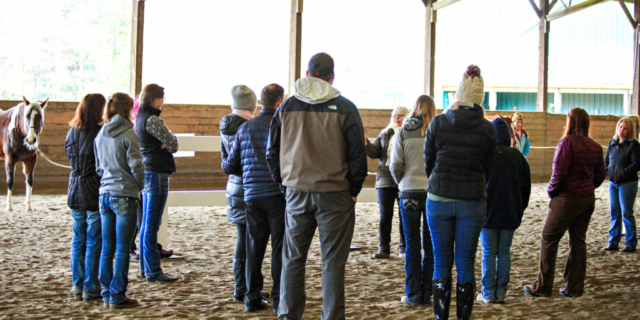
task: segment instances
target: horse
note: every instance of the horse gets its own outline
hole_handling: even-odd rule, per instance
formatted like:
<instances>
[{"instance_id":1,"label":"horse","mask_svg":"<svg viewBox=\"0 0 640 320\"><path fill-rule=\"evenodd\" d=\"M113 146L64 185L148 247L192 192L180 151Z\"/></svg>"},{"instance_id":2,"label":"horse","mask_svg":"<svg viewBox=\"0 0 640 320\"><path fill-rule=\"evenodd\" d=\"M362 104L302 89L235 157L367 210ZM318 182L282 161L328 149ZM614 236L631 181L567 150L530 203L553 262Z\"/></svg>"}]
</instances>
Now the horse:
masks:
<instances>
[{"instance_id":1,"label":"horse","mask_svg":"<svg viewBox=\"0 0 640 320\"><path fill-rule=\"evenodd\" d=\"M44 112L48 102L48 98L43 102L30 102L23 96L23 102L5 111L0 111L0 159L4 159L7 179L7 200L6 211L12 211L12 190L14 182L14 174L15 166L19 161L23 161L23 172L26 178L26 186L25 203L28 211L32 211L31 204L31 199L34 176L34 172L38 158L37 153L39 142L39 135L44 124Z\"/></svg>"},{"instance_id":2,"label":"horse","mask_svg":"<svg viewBox=\"0 0 640 320\"><path fill-rule=\"evenodd\" d=\"M499 114L497 114L497 117L503 119L507 124L510 132L511 142L511 146L515 146L516 143L515 138L515 133L513 124L512 117L508 116L502 116Z\"/></svg>"}]
</instances>

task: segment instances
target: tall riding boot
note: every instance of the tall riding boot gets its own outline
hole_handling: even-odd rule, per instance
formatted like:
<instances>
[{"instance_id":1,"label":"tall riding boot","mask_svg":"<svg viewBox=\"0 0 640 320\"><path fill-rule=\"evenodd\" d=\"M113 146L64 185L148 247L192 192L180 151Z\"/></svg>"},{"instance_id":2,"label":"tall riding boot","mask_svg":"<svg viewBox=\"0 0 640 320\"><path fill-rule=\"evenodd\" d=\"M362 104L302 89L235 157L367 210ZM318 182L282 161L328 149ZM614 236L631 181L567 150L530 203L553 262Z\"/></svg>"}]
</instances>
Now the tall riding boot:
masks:
<instances>
[{"instance_id":1,"label":"tall riding boot","mask_svg":"<svg viewBox=\"0 0 640 320\"><path fill-rule=\"evenodd\" d=\"M234 297L234 301L244 301L244 297L246 292L247 292L246 281L245 273L246 261L245 259L233 259L233 272L235 284Z\"/></svg>"},{"instance_id":2,"label":"tall riding boot","mask_svg":"<svg viewBox=\"0 0 640 320\"><path fill-rule=\"evenodd\" d=\"M434 312L436 319L441 320L447 320L449 316L449 312L451 297L452 281L450 276L445 278L435 279L433 281L432 288Z\"/></svg>"},{"instance_id":3,"label":"tall riding boot","mask_svg":"<svg viewBox=\"0 0 640 320\"><path fill-rule=\"evenodd\" d=\"M472 311L474 302L476 282L469 282L467 283L457 283L457 316L459 320L467 320L471 318Z\"/></svg>"}]
</instances>

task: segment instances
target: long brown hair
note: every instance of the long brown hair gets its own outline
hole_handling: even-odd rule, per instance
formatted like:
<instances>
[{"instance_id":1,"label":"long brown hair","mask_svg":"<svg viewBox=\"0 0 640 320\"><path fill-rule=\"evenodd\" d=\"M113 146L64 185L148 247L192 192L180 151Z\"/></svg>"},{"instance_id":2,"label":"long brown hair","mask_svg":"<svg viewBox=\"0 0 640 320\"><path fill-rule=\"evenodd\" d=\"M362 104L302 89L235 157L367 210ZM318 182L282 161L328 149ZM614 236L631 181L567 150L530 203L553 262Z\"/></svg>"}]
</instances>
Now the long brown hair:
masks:
<instances>
[{"instance_id":1,"label":"long brown hair","mask_svg":"<svg viewBox=\"0 0 640 320\"><path fill-rule=\"evenodd\" d=\"M431 121L436 114L435 104L431 97L427 95L421 95L417 100L415 105L409 115L410 119L412 117L418 116L422 117L423 121L422 131L421 129L422 136L425 136L426 131Z\"/></svg>"},{"instance_id":2,"label":"long brown hair","mask_svg":"<svg viewBox=\"0 0 640 320\"><path fill-rule=\"evenodd\" d=\"M588 113L584 109L580 108L573 108L568 112L565 131L562 137L566 137L570 135L576 135L582 138L589 137L589 133L590 119Z\"/></svg>"},{"instance_id":3,"label":"long brown hair","mask_svg":"<svg viewBox=\"0 0 640 320\"><path fill-rule=\"evenodd\" d=\"M119 92L114 94L110 97L106 107L104 110L103 118L103 122L108 122L111 118L117 114L126 119L130 122L132 122L132 112L134 101L128 94Z\"/></svg>"},{"instance_id":4,"label":"long brown hair","mask_svg":"<svg viewBox=\"0 0 640 320\"><path fill-rule=\"evenodd\" d=\"M69 123L70 126L82 131L95 131L99 130L102 116L106 101L105 97L101 94L97 93L89 93L82 98L77 108L73 119Z\"/></svg>"}]
</instances>

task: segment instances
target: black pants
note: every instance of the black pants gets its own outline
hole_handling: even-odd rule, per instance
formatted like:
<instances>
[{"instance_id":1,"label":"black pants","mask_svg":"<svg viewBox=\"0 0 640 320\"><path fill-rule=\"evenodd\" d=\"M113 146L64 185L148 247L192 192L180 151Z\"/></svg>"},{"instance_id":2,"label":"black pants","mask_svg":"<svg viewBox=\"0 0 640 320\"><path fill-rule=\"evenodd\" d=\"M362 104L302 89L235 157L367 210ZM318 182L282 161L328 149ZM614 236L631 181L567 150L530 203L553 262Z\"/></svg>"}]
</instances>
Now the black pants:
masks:
<instances>
[{"instance_id":1,"label":"black pants","mask_svg":"<svg viewBox=\"0 0 640 320\"><path fill-rule=\"evenodd\" d=\"M246 224L236 223L237 233L237 241L236 248L233 261L233 272L235 285L234 296L235 300L240 300L244 299L245 294L247 290L245 274L246 256L247 252L246 247L246 232L247 228Z\"/></svg>"},{"instance_id":2,"label":"black pants","mask_svg":"<svg viewBox=\"0 0 640 320\"><path fill-rule=\"evenodd\" d=\"M279 299L280 293L280 284L282 264L282 248L285 229L285 215L286 202L283 194L279 194L275 196L262 198L255 200L246 202L247 214L247 268L246 272L247 286L247 292L245 296L245 303L247 306L260 304L262 298L260 293L263 288L264 282L263 276L261 271L266 249L270 235L271 237L272 254L271 261L271 274L273 281L273 286L271 291L271 295L274 300Z\"/></svg>"},{"instance_id":3,"label":"black pants","mask_svg":"<svg viewBox=\"0 0 640 320\"><path fill-rule=\"evenodd\" d=\"M392 224L394 213L394 206L397 201L399 204L398 191L398 187L392 188L378 188L377 190L380 213L379 232L379 248L381 252L390 253L390 248ZM406 247L405 236L403 230L403 226L400 211L398 212L399 230L399 247L402 249Z\"/></svg>"}]
</instances>

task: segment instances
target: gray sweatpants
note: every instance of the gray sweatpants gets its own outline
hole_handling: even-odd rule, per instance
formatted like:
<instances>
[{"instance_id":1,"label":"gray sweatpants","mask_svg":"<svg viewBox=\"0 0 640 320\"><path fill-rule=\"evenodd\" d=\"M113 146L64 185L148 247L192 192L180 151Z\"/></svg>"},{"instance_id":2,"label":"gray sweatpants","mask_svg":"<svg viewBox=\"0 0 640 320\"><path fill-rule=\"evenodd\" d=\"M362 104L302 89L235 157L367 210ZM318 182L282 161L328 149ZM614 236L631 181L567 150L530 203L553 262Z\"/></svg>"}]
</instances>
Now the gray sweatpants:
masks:
<instances>
[{"instance_id":1,"label":"gray sweatpants","mask_svg":"<svg viewBox=\"0 0 640 320\"><path fill-rule=\"evenodd\" d=\"M305 266L310 245L317 226L320 235L322 258L322 284L323 304L321 320L336 320L345 319L345 298L344 289L345 269L354 230L355 218L355 204L348 191L339 192L317 193L304 192L287 188L286 201L285 237L283 247L283 262L281 280L280 305L278 311L279 319L301 319L304 311L306 302L305 283Z\"/></svg>"}]
</instances>

